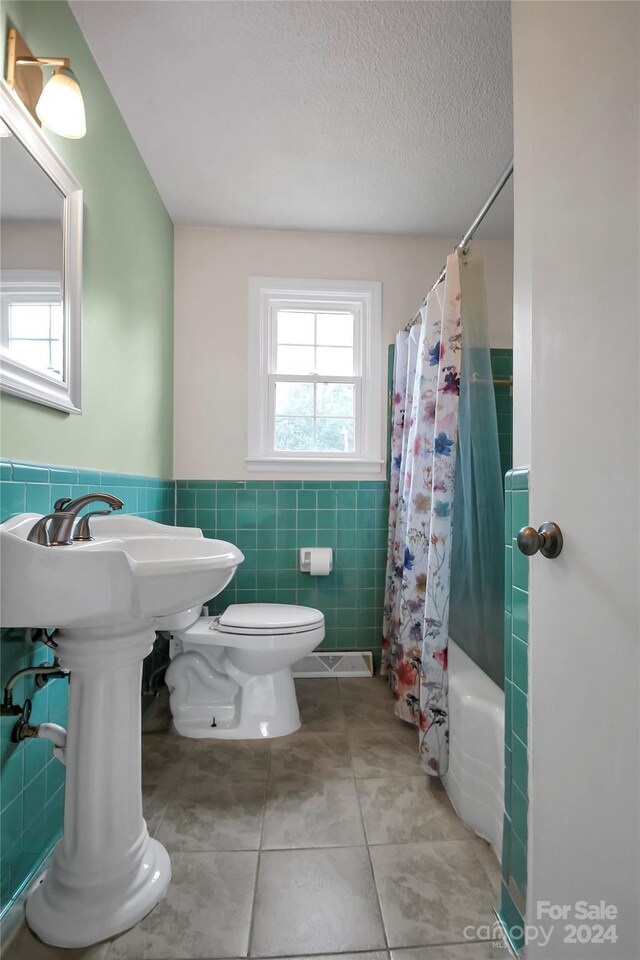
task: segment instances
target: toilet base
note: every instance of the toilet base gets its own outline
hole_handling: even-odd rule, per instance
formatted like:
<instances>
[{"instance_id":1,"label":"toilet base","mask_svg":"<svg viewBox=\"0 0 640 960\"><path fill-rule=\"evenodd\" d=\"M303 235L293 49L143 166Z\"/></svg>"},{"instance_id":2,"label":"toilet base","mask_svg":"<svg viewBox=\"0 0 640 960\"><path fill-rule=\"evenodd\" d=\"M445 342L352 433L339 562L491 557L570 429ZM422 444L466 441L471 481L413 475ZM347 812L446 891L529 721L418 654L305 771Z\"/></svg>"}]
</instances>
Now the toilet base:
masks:
<instances>
[{"instance_id":1,"label":"toilet base","mask_svg":"<svg viewBox=\"0 0 640 960\"><path fill-rule=\"evenodd\" d=\"M207 703L180 706L171 699L174 732L184 737L202 739L266 739L289 735L299 729L301 723L291 668L287 667L275 673L251 677L240 689L235 699L234 709L230 713L228 702L217 704L213 699ZM221 708L216 716L216 707Z\"/></svg>"}]
</instances>

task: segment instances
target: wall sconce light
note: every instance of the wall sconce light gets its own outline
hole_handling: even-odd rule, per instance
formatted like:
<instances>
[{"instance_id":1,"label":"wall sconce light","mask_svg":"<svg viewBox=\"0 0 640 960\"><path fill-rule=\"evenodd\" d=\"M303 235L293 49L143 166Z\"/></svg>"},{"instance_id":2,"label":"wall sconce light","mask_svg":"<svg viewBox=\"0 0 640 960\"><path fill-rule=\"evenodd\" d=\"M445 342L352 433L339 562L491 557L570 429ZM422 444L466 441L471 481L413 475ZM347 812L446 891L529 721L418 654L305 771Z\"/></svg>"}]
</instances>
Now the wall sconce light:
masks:
<instances>
[{"instance_id":1,"label":"wall sconce light","mask_svg":"<svg viewBox=\"0 0 640 960\"><path fill-rule=\"evenodd\" d=\"M7 58L7 83L20 98L36 121L55 133L76 140L86 135L86 125L84 104L79 84L72 70L68 58L34 57L32 53L17 30L11 28L8 33ZM54 67L54 72L45 86L43 80L42 66Z\"/></svg>"}]
</instances>

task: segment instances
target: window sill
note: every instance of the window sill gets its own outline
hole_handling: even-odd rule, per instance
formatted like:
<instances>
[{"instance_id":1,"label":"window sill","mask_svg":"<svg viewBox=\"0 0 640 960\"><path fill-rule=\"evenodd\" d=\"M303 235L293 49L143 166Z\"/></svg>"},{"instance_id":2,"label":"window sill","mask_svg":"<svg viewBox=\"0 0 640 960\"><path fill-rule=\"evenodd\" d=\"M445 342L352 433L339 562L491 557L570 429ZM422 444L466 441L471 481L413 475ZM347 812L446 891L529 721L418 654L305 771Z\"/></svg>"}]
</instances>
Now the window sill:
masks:
<instances>
[{"instance_id":1,"label":"window sill","mask_svg":"<svg viewBox=\"0 0 640 960\"><path fill-rule=\"evenodd\" d=\"M383 470L385 461L381 460L354 459L304 458L265 457L245 460L247 471L252 472L270 472L320 474L369 474L373 473L378 474Z\"/></svg>"}]
</instances>

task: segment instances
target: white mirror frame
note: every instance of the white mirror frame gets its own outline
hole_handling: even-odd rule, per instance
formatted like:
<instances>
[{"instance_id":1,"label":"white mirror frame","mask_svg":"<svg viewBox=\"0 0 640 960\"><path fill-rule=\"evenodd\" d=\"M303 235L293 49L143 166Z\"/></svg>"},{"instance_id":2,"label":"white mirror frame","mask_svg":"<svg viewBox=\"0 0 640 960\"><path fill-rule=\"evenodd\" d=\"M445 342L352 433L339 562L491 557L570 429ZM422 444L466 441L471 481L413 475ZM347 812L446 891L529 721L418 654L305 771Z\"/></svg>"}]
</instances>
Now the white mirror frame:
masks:
<instances>
[{"instance_id":1,"label":"white mirror frame","mask_svg":"<svg viewBox=\"0 0 640 960\"><path fill-rule=\"evenodd\" d=\"M63 315L64 328L63 380L57 380L12 359L4 352L0 352L0 389L4 392L74 414L81 414L82 334L82 243L83 191L81 186L62 162L22 103L4 81L0 81L0 118L61 192L64 198L63 229Z\"/></svg>"}]
</instances>

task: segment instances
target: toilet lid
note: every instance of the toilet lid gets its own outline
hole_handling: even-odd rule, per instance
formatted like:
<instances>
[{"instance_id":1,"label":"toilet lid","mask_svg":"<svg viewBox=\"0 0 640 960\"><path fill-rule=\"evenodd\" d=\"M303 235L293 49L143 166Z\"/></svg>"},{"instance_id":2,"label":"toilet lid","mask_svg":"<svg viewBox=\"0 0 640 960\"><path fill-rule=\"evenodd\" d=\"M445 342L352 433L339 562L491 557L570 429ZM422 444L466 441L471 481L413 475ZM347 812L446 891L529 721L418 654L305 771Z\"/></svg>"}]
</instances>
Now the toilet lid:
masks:
<instances>
[{"instance_id":1,"label":"toilet lid","mask_svg":"<svg viewBox=\"0 0 640 960\"><path fill-rule=\"evenodd\" d=\"M279 634L304 632L314 629L323 623L325 615L319 610L303 606L267 603L254 603L252 604L237 604L229 606L219 619L218 630L223 633L244 634Z\"/></svg>"}]
</instances>

